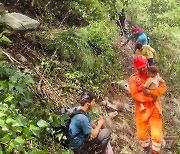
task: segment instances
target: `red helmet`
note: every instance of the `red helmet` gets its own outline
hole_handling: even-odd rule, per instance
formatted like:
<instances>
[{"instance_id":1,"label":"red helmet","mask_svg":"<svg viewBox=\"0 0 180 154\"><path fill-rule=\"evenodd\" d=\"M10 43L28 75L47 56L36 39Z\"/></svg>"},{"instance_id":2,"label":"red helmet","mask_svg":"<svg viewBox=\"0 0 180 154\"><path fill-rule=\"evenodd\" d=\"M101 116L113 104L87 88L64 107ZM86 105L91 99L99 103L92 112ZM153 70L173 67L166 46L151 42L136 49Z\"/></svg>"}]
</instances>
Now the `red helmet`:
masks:
<instances>
[{"instance_id":1,"label":"red helmet","mask_svg":"<svg viewBox=\"0 0 180 154\"><path fill-rule=\"evenodd\" d=\"M146 59L147 58L141 55L140 55L138 56L134 59L134 65L136 69L139 69L147 66L148 62L148 60Z\"/></svg>"},{"instance_id":2,"label":"red helmet","mask_svg":"<svg viewBox=\"0 0 180 154\"><path fill-rule=\"evenodd\" d=\"M143 32L141 28L137 27L133 29L133 32L138 33L142 33Z\"/></svg>"}]
</instances>

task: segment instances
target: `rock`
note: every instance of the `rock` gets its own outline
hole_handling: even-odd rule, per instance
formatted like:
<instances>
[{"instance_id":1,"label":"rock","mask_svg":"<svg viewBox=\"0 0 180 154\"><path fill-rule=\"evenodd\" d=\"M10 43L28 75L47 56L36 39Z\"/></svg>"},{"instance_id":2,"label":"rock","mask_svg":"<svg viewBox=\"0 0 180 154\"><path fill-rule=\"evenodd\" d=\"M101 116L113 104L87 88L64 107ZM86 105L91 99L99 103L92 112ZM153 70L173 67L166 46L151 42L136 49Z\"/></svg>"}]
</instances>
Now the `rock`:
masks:
<instances>
[{"instance_id":1,"label":"rock","mask_svg":"<svg viewBox=\"0 0 180 154\"><path fill-rule=\"evenodd\" d=\"M180 118L180 102L179 104L180 100L180 99L173 98L172 101L174 105L175 111L176 116L179 118Z\"/></svg>"},{"instance_id":2,"label":"rock","mask_svg":"<svg viewBox=\"0 0 180 154\"><path fill-rule=\"evenodd\" d=\"M110 103L109 101L105 100L101 102L101 103L109 108L111 108L113 110L118 110L118 106Z\"/></svg>"},{"instance_id":3,"label":"rock","mask_svg":"<svg viewBox=\"0 0 180 154\"><path fill-rule=\"evenodd\" d=\"M173 98L172 101L173 103L178 104L179 104L179 100L175 98Z\"/></svg>"},{"instance_id":4,"label":"rock","mask_svg":"<svg viewBox=\"0 0 180 154\"><path fill-rule=\"evenodd\" d=\"M1 2L0 5L0 15L2 15L6 13L6 11L4 6Z\"/></svg>"},{"instance_id":5,"label":"rock","mask_svg":"<svg viewBox=\"0 0 180 154\"><path fill-rule=\"evenodd\" d=\"M40 24L39 22L29 17L19 13L9 13L2 15L0 18L0 22L3 22L10 26L13 30L23 30L36 29Z\"/></svg>"},{"instance_id":6,"label":"rock","mask_svg":"<svg viewBox=\"0 0 180 154\"><path fill-rule=\"evenodd\" d=\"M124 109L132 113L134 113L134 105L129 105L131 104L124 103Z\"/></svg>"},{"instance_id":7,"label":"rock","mask_svg":"<svg viewBox=\"0 0 180 154\"><path fill-rule=\"evenodd\" d=\"M119 110L118 105L114 104L113 104L108 100L104 100L100 103L105 106L106 106L111 109L113 110L117 110L115 111Z\"/></svg>"},{"instance_id":8,"label":"rock","mask_svg":"<svg viewBox=\"0 0 180 154\"><path fill-rule=\"evenodd\" d=\"M124 98L123 102L119 100L114 100L116 99L112 100L108 100L110 99L108 97L104 97L106 98L100 103L103 105L107 107L112 110L117 111L121 110L122 109L123 109L132 113L134 113L134 105L129 104L129 101Z\"/></svg>"},{"instance_id":9,"label":"rock","mask_svg":"<svg viewBox=\"0 0 180 154\"><path fill-rule=\"evenodd\" d=\"M17 56L18 60L24 63L25 62L27 62L27 59L23 56L21 54L17 54Z\"/></svg>"},{"instance_id":10,"label":"rock","mask_svg":"<svg viewBox=\"0 0 180 154\"><path fill-rule=\"evenodd\" d=\"M129 85L125 80L121 80L116 82L125 92L130 93L130 90Z\"/></svg>"},{"instance_id":11,"label":"rock","mask_svg":"<svg viewBox=\"0 0 180 154\"><path fill-rule=\"evenodd\" d=\"M132 153L131 148L130 150L129 145L127 145L124 147L123 148L120 153L121 154L128 154Z\"/></svg>"},{"instance_id":12,"label":"rock","mask_svg":"<svg viewBox=\"0 0 180 154\"><path fill-rule=\"evenodd\" d=\"M25 68L24 71L24 73L29 73L31 70L27 68Z\"/></svg>"},{"instance_id":13,"label":"rock","mask_svg":"<svg viewBox=\"0 0 180 154\"><path fill-rule=\"evenodd\" d=\"M106 117L106 123L109 128L110 128L114 127L114 125L112 120L109 116L107 119ZM113 131L113 130L112 129L112 131Z\"/></svg>"},{"instance_id":14,"label":"rock","mask_svg":"<svg viewBox=\"0 0 180 154\"><path fill-rule=\"evenodd\" d=\"M166 144L166 142L163 138L162 143L162 148L165 148Z\"/></svg>"},{"instance_id":15,"label":"rock","mask_svg":"<svg viewBox=\"0 0 180 154\"><path fill-rule=\"evenodd\" d=\"M115 112L111 112L109 113L109 117L112 118L116 117L118 114L118 112L116 110Z\"/></svg>"},{"instance_id":16,"label":"rock","mask_svg":"<svg viewBox=\"0 0 180 154\"><path fill-rule=\"evenodd\" d=\"M178 118L176 117L178 116L173 116L172 119L175 125L179 127L180 127L180 119Z\"/></svg>"},{"instance_id":17,"label":"rock","mask_svg":"<svg viewBox=\"0 0 180 154\"><path fill-rule=\"evenodd\" d=\"M119 109L123 109L124 107L124 103L119 100L115 99L113 99L111 100L112 104L116 105Z\"/></svg>"}]
</instances>

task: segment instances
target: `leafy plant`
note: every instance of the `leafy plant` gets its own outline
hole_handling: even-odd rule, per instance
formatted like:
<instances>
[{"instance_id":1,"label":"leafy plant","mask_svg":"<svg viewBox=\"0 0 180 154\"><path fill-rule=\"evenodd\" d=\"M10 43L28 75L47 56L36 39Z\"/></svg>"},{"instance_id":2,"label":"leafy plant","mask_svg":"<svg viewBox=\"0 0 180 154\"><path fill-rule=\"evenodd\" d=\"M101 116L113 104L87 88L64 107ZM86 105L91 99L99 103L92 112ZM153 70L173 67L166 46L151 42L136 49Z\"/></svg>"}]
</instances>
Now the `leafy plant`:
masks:
<instances>
[{"instance_id":1,"label":"leafy plant","mask_svg":"<svg viewBox=\"0 0 180 154\"><path fill-rule=\"evenodd\" d=\"M0 85L0 90L1 96L0 100L6 102L12 103L16 105L17 106L23 106L21 107L28 106L31 102L32 104L32 95L31 93L30 86L35 83L34 82L32 78L28 75L25 76L19 71L15 68L8 64L6 65L5 63L1 62L0 65L1 78Z\"/></svg>"},{"instance_id":2,"label":"leafy plant","mask_svg":"<svg viewBox=\"0 0 180 154\"><path fill-rule=\"evenodd\" d=\"M42 133L47 135L51 132L49 123L44 120L40 116L36 118L31 117L31 113L33 110L33 106L29 111L27 107L30 107L32 102L32 94L31 87L34 82L30 75L26 75L20 72L19 70L8 63L1 61L0 64L0 95L1 93L0 100L0 135L1 147L0 152L5 153L3 152L10 153L15 150L21 152L25 153L30 147L25 146L28 142L28 141L33 139L33 137L40 138ZM38 115L35 111L33 114L37 116Z\"/></svg>"}]
</instances>

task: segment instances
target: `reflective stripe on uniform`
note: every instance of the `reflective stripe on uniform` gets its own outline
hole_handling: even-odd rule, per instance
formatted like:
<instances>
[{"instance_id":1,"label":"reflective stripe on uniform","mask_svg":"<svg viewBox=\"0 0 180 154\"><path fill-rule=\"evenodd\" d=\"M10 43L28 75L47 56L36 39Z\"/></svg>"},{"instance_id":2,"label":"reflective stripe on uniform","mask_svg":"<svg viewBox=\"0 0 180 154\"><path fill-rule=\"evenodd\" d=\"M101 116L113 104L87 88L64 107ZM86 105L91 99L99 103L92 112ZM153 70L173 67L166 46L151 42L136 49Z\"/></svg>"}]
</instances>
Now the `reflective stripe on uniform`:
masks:
<instances>
[{"instance_id":1,"label":"reflective stripe on uniform","mask_svg":"<svg viewBox=\"0 0 180 154\"><path fill-rule=\"evenodd\" d=\"M160 151L160 147L156 147L152 145L152 150L158 152Z\"/></svg>"},{"instance_id":2,"label":"reflective stripe on uniform","mask_svg":"<svg viewBox=\"0 0 180 154\"><path fill-rule=\"evenodd\" d=\"M161 148L161 143L157 143L152 141L152 150L159 152Z\"/></svg>"},{"instance_id":3,"label":"reflective stripe on uniform","mask_svg":"<svg viewBox=\"0 0 180 154\"><path fill-rule=\"evenodd\" d=\"M148 139L146 140L140 140L139 142L142 147L148 147L150 144L150 140Z\"/></svg>"},{"instance_id":4,"label":"reflective stripe on uniform","mask_svg":"<svg viewBox=\"0 0 180 154\"><path fill-rule=\"evenodd\" d=\"M152 145L154 145L158 147L161 147L161 143L159 143L152 141Z\"/></svg>"}]
</instances>

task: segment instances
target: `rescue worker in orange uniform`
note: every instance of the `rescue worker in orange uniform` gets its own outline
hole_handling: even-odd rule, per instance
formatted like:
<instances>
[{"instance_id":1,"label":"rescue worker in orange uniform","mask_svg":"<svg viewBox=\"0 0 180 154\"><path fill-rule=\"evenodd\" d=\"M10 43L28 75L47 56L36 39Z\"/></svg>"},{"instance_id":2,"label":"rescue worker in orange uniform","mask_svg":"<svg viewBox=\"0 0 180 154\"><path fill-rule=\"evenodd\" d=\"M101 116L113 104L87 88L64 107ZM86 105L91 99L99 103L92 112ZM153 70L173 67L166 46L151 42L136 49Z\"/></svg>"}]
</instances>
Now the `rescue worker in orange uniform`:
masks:
<instances>
[{"instance_id":1,"label":"rescue worker in orange uniform","mask_svg":"<svg viewBox=\"0 0 180 154\"><path fill-rule=\"evenodd\" d=\"M148 90L148 89L144 90L141 88L141 84L144 84L148 78L147 71L148 60L147 60L144 56L140 55L134 59L134 63L135 67L137 70L137 72L131 75L129 79L130 92L132 97L136 102L135 112L136 120L137 136L140 141L140 144L143 149L143 154L148 154L150 151L150 138L152 142L151 144L152 146L152 153L154 154L158 154L160 151L161 147L161 143L163 139L162 122L162 117L158 112L158 111L153 102L154 102L154 98L155 98L165 93L166 89L166 87L164 83L160 83L157 89L152 90ZM146 110L140 111L140 102L144 104ZM160 99L158 98L157 102L158 102L161 109L162 110ZM151 134L149 136L149 132L148 128L150 128L150 130Z\"/></svg>"}]
</instances>

